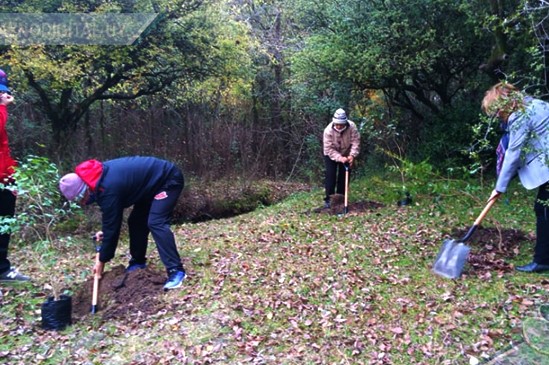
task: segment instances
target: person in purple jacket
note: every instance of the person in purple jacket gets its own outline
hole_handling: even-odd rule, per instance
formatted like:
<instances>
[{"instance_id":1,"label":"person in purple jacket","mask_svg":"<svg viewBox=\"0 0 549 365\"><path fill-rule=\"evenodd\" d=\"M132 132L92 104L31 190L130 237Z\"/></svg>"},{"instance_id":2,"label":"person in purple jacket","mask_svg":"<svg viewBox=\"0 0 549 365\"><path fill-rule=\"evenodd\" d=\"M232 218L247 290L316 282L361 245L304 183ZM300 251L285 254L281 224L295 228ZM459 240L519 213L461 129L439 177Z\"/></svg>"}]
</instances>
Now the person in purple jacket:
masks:
<instances>
[{"instance_id":1,"label":"person in purple jacket","mask_svg":"<svg viewBox=\"0 0 549 365\"><path fill-rule=\"evenodd\" d=\"M93 272L102 275L105 264L113 258L117 247L125 208L134 206L128 218L131 259L126 270L131 271L145 268L148 238L149 232L153 236L161 260L167 270L168 278L164 286L165 290L180 288L185 277L185 272L176 245L174 235L170 227L171 216L184 186L184 178L181 170L171 162L153 157L134 156L119 158L103 162L96 160L90 160L83 162L77 166L74 173L70 173L62 177L59 184L62 194L70 201L75 201L85 205L97 202L102 212L102 242L99 254L99 262L95 264Z\"/></svg>"},{"instance_id":2,"label":"person in purple jacket","mask_svg":"<svg viewBox=\"0 0 549 365\"><path fill-rule=\"evenodd\" d=\"M518 174L521 184L528 190L537 188L537 195L534 205L534 209L536 217L536 243L532 262L522 266L517 266L516 270L524 272L538 272L549 271L549 103L526 95L519 91L516 87L509 83L502 82L497 84L487 91L482 102L482 109L487 115L498 117L509 132L508 146L502 146L505 151L495 187L489 200L505 193L512 178Z\"/></svg>"}]
</instances>

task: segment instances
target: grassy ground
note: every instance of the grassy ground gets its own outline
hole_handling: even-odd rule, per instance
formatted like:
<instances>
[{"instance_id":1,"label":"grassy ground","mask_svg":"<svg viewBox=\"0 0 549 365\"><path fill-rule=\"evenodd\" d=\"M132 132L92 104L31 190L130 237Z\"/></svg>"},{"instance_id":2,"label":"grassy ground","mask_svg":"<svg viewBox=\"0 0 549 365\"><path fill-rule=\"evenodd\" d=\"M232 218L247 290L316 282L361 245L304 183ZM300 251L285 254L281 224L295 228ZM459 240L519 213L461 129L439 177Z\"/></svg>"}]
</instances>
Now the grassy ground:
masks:
<instances>
[{"instance_id":1,"label":"grassy ground","mask_svg":"<svg viewBox=\"0 0 549 365\"><path fill-rule=\"evenodd\" d=\"M549 276L538 274L531 275L495 269L481 274L466 265L464 276L457 280L443 279L429 270L444 239L468 228L482 209L491 187L481 188L463 182L441 181L429 183L417 182L411 185L413 205L398 208L396 202L398 196L387 178L372 177L352 182L350 200L384 203L384 207L340 216L313 212L322 204L322 190L297 194L279 204L233 218L174 227L188 275L183 289L158 295L167 304L166 309L146 319L138 316L106 322L91 316L59 332L43 330L40 325L40 305L47 295L52 273L63 280L69 290L75 290L90 274L94 254L87 239L67 238L65 245L56 247L56 261L44 262L35 259L30 247L13 247L11 258L18 267L35 278L32 285L0 288L2 305L0 313L0 364L337 364L474 364L487 360L522 340L522 321L535 315L537 308L549 298ZM514 184L506 197L496 204L482 225L500 230L519 229L528 237L524 242L500 243L517 245L513 257L493 257L515 265L528 262L532 257L534 220L531 208L534 196ZM121 242L113 265L126 263L127 242ZM150 263L160 266L156 250L151 249ZM472 244L473 251L482 249Z\"/></svg>"}]
</instances>

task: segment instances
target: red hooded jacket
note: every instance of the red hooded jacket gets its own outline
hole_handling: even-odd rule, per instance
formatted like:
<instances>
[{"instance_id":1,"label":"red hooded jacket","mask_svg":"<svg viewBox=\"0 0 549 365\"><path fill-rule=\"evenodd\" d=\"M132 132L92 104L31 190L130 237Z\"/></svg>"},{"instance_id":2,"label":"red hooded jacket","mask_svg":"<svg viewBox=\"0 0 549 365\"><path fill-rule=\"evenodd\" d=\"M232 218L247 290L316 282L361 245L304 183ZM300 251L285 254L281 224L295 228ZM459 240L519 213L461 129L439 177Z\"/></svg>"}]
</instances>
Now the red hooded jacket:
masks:
<instances>
[{"instance_id":1,"label":"red hooded jacket","mask_svg":"<svg viewBox=\"0 0 549 365\"><path fill-rule=\"evenodd\" d=\"M0 183L5 183L9 182L9 178L15 171L16 162L11 156L8 141L8 137L6 129L7 122L8 116L7 109L6 105L0 105Z\"/></svg>"},{"instance_id":2,"label":"red hooded jacket","mask_svg":"<svg viewBox=\"0 0 549 365\"><path fill-rule=\"evenodd\" d=\"M88 160L81 163L76 167L75 172L90 188L92 192L96 192L97 185L100 178L103 172L103 165L101 161L95 160Z\"/></svg>"}]
</instances>

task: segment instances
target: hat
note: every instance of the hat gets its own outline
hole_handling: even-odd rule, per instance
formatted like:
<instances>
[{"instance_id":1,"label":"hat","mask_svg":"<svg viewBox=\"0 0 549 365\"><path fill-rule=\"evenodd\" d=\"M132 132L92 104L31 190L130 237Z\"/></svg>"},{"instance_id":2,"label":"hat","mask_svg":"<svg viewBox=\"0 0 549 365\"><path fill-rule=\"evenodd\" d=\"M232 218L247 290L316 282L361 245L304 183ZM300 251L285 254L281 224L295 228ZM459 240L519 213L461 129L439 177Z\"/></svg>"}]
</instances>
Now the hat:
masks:
<instances>
[{"instance_id":1,"label":"hat","mask_svg":"<svg viewBox=\"0 0 549 365\"><path fill-rule=\"evenodd\" d=\"M59 187L62 193L67 200L71 201L75 199L87 186L83 180L75 173L69 173L62 177L59 183Z\"/></svg>"},{"instance_id":2,"label":"hat","mask_svg":"<svg viewBox=\"0 0 549 365\"><path fill-rule=\"evenodd\" d=\"M0 69L0 92L5 92L9 93L11 92L8 86L8 80L7 75L4 71Z\"/></svg>"},{"instance_id":3,"label":"hat","mask_svg":"<svg viewBox=\"0 0 549 365\"><path fill-rule=\"evenodd\" d=\"M332 122L336 124L346 124L348 120L346 114L344 110L340 108L341 109L337 109L333 117Z\"/></svg>"}]
</instances>

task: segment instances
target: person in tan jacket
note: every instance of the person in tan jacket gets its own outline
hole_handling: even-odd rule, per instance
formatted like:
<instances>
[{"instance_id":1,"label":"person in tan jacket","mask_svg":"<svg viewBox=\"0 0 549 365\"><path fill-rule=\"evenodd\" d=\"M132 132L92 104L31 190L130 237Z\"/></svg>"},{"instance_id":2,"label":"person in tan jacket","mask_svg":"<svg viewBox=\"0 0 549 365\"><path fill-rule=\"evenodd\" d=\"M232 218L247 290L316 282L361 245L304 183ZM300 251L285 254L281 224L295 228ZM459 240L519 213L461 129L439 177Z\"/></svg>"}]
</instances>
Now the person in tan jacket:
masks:
<instances>
[{"instance_id":1,"label":"person in tan jacket","mask_svg":"<svg viewBox=\"0 0 549 365\"><path fill-rule=\"evenodd\" d=\"M341 108L336 110L331 121L325 129L323 135L323 150L325 165L325 208L330 208L330 196L337 192L337 194L344 194L345 190L345 164L350 168L353 164L354 159L358 156L360 148L360 135L355 123L348 119L345 111Z\"/></svg>"}]
</instances>

